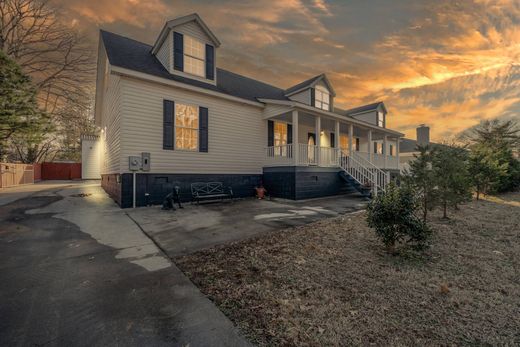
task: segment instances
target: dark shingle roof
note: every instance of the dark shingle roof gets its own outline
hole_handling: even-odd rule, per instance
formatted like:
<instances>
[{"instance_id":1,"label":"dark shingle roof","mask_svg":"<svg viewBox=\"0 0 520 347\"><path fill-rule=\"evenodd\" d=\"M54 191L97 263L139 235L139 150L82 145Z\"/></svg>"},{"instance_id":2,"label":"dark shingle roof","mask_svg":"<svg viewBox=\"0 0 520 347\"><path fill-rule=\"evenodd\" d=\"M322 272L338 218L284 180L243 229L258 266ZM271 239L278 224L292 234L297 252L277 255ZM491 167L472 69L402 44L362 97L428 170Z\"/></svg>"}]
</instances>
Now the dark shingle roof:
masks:
<instances>
[{"instance_id":1,"label":"dark shingle roof","mask_svg":"<svg viewBox=\"0 0 520 347\"><path fill-rule=\"evenodd\" d=\"M110 64L116 66L176 81L241 98L257 102L257 98L288 100L285 96L284 90L262 82L221 69L217 67L217 86L214 85L175 75L169 73L151 52L152 46L144 43L109 32L101 30L101 38L104 44Z\"/></svg>"},{"instance_id":2,"label":"dark shingle roof","mask_svg":"<svg viewBox=\"0 0 520 347\"><path fill-rule=\"evenodd\" d=\"M299 90L311 85L317 80L323 76L323 74L320 74L302 82L295 85L285 90L285 93L286 95L298 90Z\"/></svg>"},{"instance_id":3,"label":"dark shingle roof","mask_svg":"<svg viewBox=\"0 0 520 347\"><path fill-rule=\"evenodd\" d=\"M367 111L369 111L377 109L383 102L377 102L375 103L374 103L358 107L346 110L345 113L346 115L350 115Z\"/></svg>"}]
</instances>

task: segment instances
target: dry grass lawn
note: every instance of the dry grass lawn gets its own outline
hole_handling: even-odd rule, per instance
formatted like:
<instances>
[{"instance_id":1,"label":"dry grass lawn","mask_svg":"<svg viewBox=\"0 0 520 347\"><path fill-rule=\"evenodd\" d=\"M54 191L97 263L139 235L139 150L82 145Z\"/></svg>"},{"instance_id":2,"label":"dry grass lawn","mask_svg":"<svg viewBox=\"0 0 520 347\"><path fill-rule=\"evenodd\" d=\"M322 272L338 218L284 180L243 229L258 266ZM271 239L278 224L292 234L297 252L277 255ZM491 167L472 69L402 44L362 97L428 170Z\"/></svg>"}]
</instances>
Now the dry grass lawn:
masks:
<instances>
[{"instance_id":1,"label":"dry grass lawn","mask_svg":"<svg viewBox=\"0 0 520 347\"><path fill-rule=\"evenodd\" d=\"M177 259L177 264L255 344L269 346L370 345L520 345L520 192L470 203L451 213L451 221L441 221L439 212L432 215L430 223L435 232L431 248L421 255L410 251L400 256L388 255L365 223L365 213L347 215L277 232L267 236L204 251Z\"/></svg>"}]
</instances>

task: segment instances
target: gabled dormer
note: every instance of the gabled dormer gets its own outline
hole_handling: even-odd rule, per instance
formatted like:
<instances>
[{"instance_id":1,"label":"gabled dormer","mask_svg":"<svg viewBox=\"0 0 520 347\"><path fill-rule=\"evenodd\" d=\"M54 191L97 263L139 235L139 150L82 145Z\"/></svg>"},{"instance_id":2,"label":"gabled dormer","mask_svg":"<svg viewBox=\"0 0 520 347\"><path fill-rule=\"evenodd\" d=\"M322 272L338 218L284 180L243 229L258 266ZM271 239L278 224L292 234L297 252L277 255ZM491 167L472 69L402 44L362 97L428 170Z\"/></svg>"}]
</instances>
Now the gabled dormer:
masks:
<instances>
[{"instance_id":1,"label":"gabled dormer","mask_svg":"<svg viewBox=\"0 0 520 347\"><path fill-rule=\"evenodd\" d=\"M285 90L285 96L294 101L300 102L327 111L333 111L333 100L336 95L332 86L325 74L321 74L289 88Z\"/></svg>"},{"instance_id":2,"label":"gabled dormer","mask_svg":"<svg viewBox=\"0 0 520 347\"><path fill-rule=\"evenodd\" d=\"M377 102L375 103L358 107L344 111L344 114L351 117L362 120L369 123L376 125L383 128L386 128L386 120L387 110L383 102Z\"/></svg>"},{"instance_id":3,"label":"gabled dormer","mask_svg":"<svg viewBox=\"0 0 520 347\"><path fill-rule=\"evenodd\" d=\"M217 50L220 45L220 42L198 15L195 13L168 21L163 28L151 51L166 69L169 73L180 76L216 85L216 62Z\"/></svg>"}]
</instances>

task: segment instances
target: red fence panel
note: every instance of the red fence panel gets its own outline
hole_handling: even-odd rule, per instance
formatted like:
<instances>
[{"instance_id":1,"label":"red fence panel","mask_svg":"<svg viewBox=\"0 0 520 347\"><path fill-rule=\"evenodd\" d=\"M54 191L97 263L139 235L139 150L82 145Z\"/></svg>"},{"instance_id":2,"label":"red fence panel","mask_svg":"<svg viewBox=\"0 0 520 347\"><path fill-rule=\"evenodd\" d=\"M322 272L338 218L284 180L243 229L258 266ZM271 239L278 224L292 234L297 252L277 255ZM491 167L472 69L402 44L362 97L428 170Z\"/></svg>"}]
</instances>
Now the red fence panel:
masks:
<instances>
[{"instance_id":1,"label":"red fence panel","mask_svg":"<svg viewBox=\"0 0 520 347\"><path fill-rule=\"evenodd\" d=\"M81 179L81 163L42 163L41 172L41 178L44 180L62 180Z\"/></svg>"},{"instance_id":2,"label":"red fence panel","mask_svg":"<svg viewBox=\"0 0 520 347\"><path fill-rule=\"evenodd\" d=\"M34 172L34 181L40 181L42 178L42 173L41 175L42 169L42 164L33 164Z\"/></svg>"}]
</instances>

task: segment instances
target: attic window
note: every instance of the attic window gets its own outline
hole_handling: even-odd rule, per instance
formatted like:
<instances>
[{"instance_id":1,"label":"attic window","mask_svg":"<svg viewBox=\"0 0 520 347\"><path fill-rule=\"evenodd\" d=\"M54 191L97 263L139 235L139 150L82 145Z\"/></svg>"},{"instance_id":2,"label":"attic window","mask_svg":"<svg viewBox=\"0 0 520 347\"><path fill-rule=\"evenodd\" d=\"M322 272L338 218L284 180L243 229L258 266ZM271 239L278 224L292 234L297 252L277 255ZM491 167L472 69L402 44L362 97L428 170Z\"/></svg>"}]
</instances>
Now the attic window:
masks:
<instances>
[{"instance_id":1,"label":"attic window","mask_svg":"<svg viewBox=\"0 0 520 347\"><path fill-rule=\"evenodd\" d=\"M328 91L325 87L317 85L315 91L315 106L318 108L329 111L330 109L330 95Z\"/></svg>"},{"instance_id":2,"label":"attic window","mask_svg":"<svg viewBox=\"0 0 520 347\"><path fill-rule=\"evenodd\" d=\"M205 64L204 60L205 56L205 45L200 41L188 35L184 35L184 72L188 73L202 77L205 77Z\"/></svg>"},{"instance_id":3,"label":"attic window","mask_svg":"<svg viewBox=\"0 0 520 347\"><path fill-rule=\"evenodd\" d=\"M384 127L384 113L382 112L377 112L377 125L380 127Z\"/></svg>"}]
</instances>

